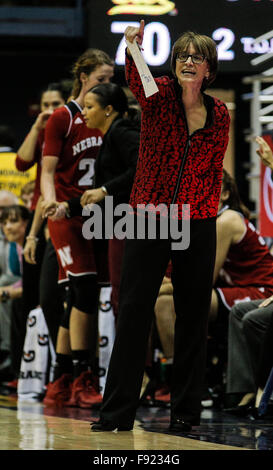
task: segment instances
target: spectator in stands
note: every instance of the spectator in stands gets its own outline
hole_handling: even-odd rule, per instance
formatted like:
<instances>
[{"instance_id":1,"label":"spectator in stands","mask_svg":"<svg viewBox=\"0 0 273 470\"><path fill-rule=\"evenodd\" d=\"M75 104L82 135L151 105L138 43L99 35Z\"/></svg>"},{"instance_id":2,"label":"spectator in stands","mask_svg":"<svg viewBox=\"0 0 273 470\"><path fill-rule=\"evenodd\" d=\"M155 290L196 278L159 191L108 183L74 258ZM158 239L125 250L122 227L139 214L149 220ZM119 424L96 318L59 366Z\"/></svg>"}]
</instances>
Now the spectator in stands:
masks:
<instances>
[{"instance_id":1,"label":"spectator in stands","mask_svg":"<svg viewBox=\"0 0 273 470\"><path fill-rule=\"evenodd\" d=\"M16 246L18 254L18 258L20 262L20 267L22 264L22 250L25 234L26 227L30 216L28 209L23 206L17 205L9 206L4 208L2 214L1 219L1 223L5 237L9 242L17 243ZM1 289L0 298L5 297L4 293L2 292L6 290L8 296L10 296L6 298L16 298L21 297L22 293L22 285L18 286L18 288L13 285L9 286L10 287L4 286ZM20 268L20 272L22 273L22 268Z\"/></svg>"},{"instance_id":2,"label":"spectator in stands","mask_svg":"<svg viewBox=\"0 0 273 470\"><path fill-rule=\"evenodd\" d=\"M12 299L12 313L8 323L8 331L5 332L11 340L11 345L10 349L11 357L12 371L15 376L19 373L19 367L22 354L25 335L25 320L22 316L21 312L22 282L22 254L26 228L30 217L30 212L24 206L18 205L13 205L4 208L2 213L1 222L4 234L10 245L10 255L9 253L10 269L20 278L15 284L5 285L0 288L0 298L2 303Z\"/></svg>"},{"instance_id":3,"label":"spectator in stands","mask_svg":"<svg viewBox=\"0 0 273 470\"><path fill-rule=\"evenodd\" d=\"M6 302L0 302L0 380L12 378L11 365L11 355L10 350L11 346L10 341L10 334L11 313L12 303L11 299L7 299ZM1 221L0 223L0 289L4 286L10 286L19 280L20 274L21 273L14 269L14 264L10 261L14 259L14 254L17 259L14 243L12 244L7 240L3 232ZM2 213L5 207L18 204L18 198L13 193L3 190L0 193L0 221L1 219Z\"/></svg>"},{"instance_id":4,"label":"spectator in stands","mask_svg":"<svg viewBox=\"0 0 273 470\"><path fill-rule=\"evenodd\" d=\"M15 205L19 203L18 197L13 193L9 191L4 190L0 190L0 217L1 219L3 209L8 206ZM0 232L1 234L2 232L2 228Z\"/></svg>"},{"instance_id":5,"label":"spectator in stands","mask_svg":"<svg viewBox=\"0 0 273 470\"><path fill-rule=\"evenodd\" d=\"M57 400L65 402L69 405L87 407L93 405L95 399L102 400L97 392L97 398L90 393L89 383L98 384L98 377L96 369L98 300L99 292L97 262L92 240L85 240L82 235L82 216L57 221L49 217L48 224L50 235L58 257L59 269L59 282L67 284L72 307L59 327L57 345L57 358L53 382L49 384L45 401L53 403ZM95 49L89 49L77 59L73 67L75 81L72 91L72 100L65 106L55 111L48 121L45 131L45 141L41 180L41 187L44 200L43 205L45 213L48 204L59 202L82 195L84 191L93 186L94 164L99 148L102 143L102 133L97 129L88 129L85 125L81 113L86 92L96 84L109 82L113 74L113 62L105 52ZM67 377L63 380L64 373L71 371L71 361L70 346L72 351L73 371L73 379L72 390ZM91 360L93 373L89 372Z\"/></svg>"}]
</instances>

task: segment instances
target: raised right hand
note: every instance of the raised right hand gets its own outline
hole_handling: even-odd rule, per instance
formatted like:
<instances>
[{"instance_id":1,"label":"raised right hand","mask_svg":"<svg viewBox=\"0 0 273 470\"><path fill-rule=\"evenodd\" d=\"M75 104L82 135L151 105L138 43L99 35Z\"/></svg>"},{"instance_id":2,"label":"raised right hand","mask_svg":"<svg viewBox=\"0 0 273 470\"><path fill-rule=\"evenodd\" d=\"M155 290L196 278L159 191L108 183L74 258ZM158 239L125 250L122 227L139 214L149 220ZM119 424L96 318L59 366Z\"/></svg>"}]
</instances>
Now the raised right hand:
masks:
<instances>
[{"instance_id":1,"label":"raised right hand","mask_svg":"<svg viewBox=\"0 0 273 470\"><path fill-rule=\"evenodd\" d=\"M145 23L144 20L141 20L140 25L139 27L135 27L129 26L126 28L125 33L124 32L125 37L128 41L133 43L134 39L136 39L136 42L140 45L141 45L143 41L144 31L144 27Z\"/></svg>"}]
</instances>

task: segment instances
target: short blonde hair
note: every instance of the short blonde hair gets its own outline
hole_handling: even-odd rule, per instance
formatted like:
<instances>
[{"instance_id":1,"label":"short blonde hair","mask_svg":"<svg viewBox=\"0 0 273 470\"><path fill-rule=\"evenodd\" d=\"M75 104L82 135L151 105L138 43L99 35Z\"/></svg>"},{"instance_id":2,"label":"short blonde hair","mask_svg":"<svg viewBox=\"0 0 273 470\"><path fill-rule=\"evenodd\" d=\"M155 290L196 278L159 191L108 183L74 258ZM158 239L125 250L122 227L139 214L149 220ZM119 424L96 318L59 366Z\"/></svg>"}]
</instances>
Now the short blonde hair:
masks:
<instances>
[{"instance_id":1,"label":"short blonde hair","mask_svg":"<svg viewBox=\"0 0 273 470\"><path fill-rule=\"evenodd\" d=\"M174 76L176 77L176 58L179 53L183 51L187 51L191 43L196 51L196 52L205 56L209 66L209 70L210 74L208 79L205 78L202 85L202 90L204 90L215 80L217 72L218 66L218 59L216 45L214 41L210 37L193 32L189 31L182 34L173 45L171 57L171 69Z\"/></svg>"}]
</instances>

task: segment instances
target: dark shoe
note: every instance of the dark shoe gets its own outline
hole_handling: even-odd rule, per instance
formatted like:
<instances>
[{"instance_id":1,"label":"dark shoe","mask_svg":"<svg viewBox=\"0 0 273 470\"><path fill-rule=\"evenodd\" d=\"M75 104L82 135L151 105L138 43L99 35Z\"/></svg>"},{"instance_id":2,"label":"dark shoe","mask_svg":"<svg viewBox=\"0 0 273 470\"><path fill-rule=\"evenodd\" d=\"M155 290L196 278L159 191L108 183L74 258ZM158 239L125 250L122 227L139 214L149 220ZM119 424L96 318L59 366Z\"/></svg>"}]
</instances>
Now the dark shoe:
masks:
<instances>
[{"instance_id":1,"label":"dark shoe","mask_svg":"<svg viewBox=\"0 0 273 470\"><path fill-rule=\"evenodd\" d=\"M233 407L227 408L224 409L225 412L238 416L242 417L246 416L250 413L253 408L253 407L255 404L255 396L254 398L244 405L238 405Z\"/></svg>"},{"instance_id":2,"label":"dark shoe","mask_svg":"<svg viewBox=\"0 0 273 470\"><path fill-rule=\"evenodd\" d=\"M177 418L173 420L172 420L169 427L169 430L175 432L187 432L191 431L192 427L192 426L189 422L185 421L181 418Z\"/></svg>"},{"instance_id":3,"label":"dark shoe","mask_svg":"<svg viewBox=\"0 0 273 470\"><path fill-rule=\"evenodd\" d=\"M133 429L133 424L131 425L124 425L114 424L109 422L105 422L99 421L95 423L91 423L91 430L92 432L96 432L113 431L117 429L119 431L129 431Z\"/></svg>"},{"instance_id":4,"label":"dark shoe","mask_svg":"<svg viewBox=\"0 0 273 470\"><path fill-rule=\"evenodd\" d=\"M251 407L249 407L247 415L248 419L249 417L251 421L262 419L265 417L259 413L259 409L257 407L253 406Z\"/></svg>"},{"instance_id":5,"label":"dark shoe","mask_svg":"<svg viewBox=\"0 0 273 470\"><path fill-rule=\"evenodd\" d=\"M224 393L223 398L223 409L233 408L237 406L238 405L245 394L243 393Z\"/></svg>"},{"instance_id":6,"label":"dark shoe","mask_svg":"<svg viewBox=\"0 0 273 470\"><path fill-rule=\"evenodd\" d=\"M14 378L14 374L12 372L11 363L11 359L9 355L7 355L4 360L0 362L0 383L5 382L7 382L13 379Z\"/></svg>"},{"instance_id":7,"label":"dark shoe","mask_svg":"<svg viewBox=\"0 0 273 470\"><path fill-rule=\"evenodd\" d=\"M150 379L143 393L140 398L139 406L146 407L166 408L170 408L170 398L169 387L166 385L159 384L159 382L154 380Z\"/></svg>"}]
</instances>

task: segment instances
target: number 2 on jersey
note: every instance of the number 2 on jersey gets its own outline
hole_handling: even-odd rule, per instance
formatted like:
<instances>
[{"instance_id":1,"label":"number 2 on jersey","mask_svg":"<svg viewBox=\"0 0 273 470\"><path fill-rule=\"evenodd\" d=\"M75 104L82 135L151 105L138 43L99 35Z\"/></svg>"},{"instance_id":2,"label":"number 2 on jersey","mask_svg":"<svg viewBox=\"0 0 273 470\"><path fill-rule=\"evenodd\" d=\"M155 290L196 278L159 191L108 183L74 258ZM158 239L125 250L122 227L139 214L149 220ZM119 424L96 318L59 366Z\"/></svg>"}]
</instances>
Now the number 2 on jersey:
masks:
<instances>
[{"instance_id":1,"label":"number 2 on jersey","mask_svg":"<svg viewBox=\"0 0 273 470\"><path fill-rule=\"evenodd\" d=\"M81 186L88 186L91 188L93 184L94 170L95 159L87 158L83 158L79 163L79 170L84 171L82 170L86 170L86 172L79 180L78 185Z\"/></svg>"}]
</instances>

